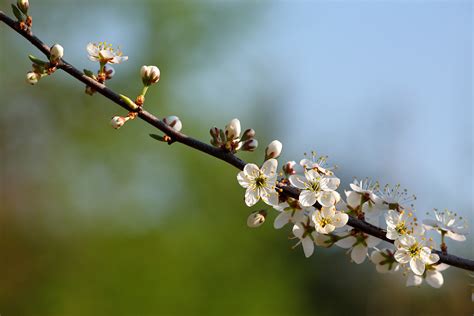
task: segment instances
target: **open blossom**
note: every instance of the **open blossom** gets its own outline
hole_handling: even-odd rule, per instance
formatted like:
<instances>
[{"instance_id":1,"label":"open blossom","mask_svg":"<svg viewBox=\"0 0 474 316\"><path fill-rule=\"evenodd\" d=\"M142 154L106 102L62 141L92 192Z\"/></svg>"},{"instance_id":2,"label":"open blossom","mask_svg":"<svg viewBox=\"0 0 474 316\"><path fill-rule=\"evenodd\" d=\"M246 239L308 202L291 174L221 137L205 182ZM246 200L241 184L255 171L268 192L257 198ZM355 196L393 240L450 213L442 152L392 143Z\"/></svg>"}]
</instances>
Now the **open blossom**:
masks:
<instances>
[{"instance_id":1,"label":"open blossom","mask_svg":"<svg viewBox=\"0 0 474 316\"><path fill-rule=\"evenodd\" d=\"M321 175L316 171L312 169L304 171L304 176L298 175L291 175L289 178L290 183L294 186L302 190L299 196L300 203L304 206L310 206L318 202L323 206L328 207L335 205L340 199L340 195L335 191L340 184L340 180L336 177Z\"/></svg>"},{"instance_id":2,"label":"open blossom","mask_svg":"<svg viewBox=\"0 0 474 316\"><path fill-rule=\"evenodd\" d=\"M318 157L315 152L312 152L312 159L309 159L305 158L301 160L300 161L300 165L305 169L312 169L317 171L318 173L326 175L333 175L333 173L331 169L335 169L332 167L328 167L326 166L327 162L327 156L322 156Z\"/></svg>"},{"instance_id":3,"label":"open blossom","mask_svg":"<svg viewBox=\"0 0 474 316\"><path fill-rule=\"evenodd\" d=\"M252 163L245 165L244 170L238 173L237 177L239 184L246 189L245 198L245 202L249 207L254 205L258 202L260 198L268 205L278 205L278 194L275 189L277 178L277 167L278 163L276 159L268 159L262 166L262 168L258 168L258 166Z\"/></svg>"},{"instance_id":4,"label":"open blossom","mask_svg":"<svg viewBox=\"0 0 474 316\"><path fill-rule=\"evenodd\" d=\"M444 280L442 273L440 273L450 267L446 264L439 264L437 265L426 265L425 272L422 276L414 274L412 271L408 272L406 286L417 286L421 285L424 278L428 284L434 288L439 288L444 284Z\"/></svg>"},{"instance_id":5,"label":"open blossom","mask_svg":"<svg viewBox=\"0 0 474 316\"><path fill-rule=\"evenodd\" d=\"M274 228L279 229L289 223L300 223L305 222L308 220L315 210L315 208L311 206L307 207L303 207L299 202L300 201L290 198L286 202L280 203L273 208L280 212L274 222Z\"/></svg>"},{"instance_id":6,"label":"open blossom","mask_svg":"<svg viewBox=\"0 0 474 316\"><path fill-rule=\"evenodd\" d=\"M321 210L318 210L313 214L312 219L315 224L316 232L323 234L328 234L332 232L337 228L342 227L347 224L348 220L348 215L345 213L336 210L335 205L330 207L322 207Z\"/></svg>"},{"instance_id":7,"label":"open blossom","mask_svg":"<svg viewBox=\"0 0 474 316\"><path fill-rule=\"evenodd\" d=\"M303 248L304 253L306 257L310 257L313 254L315 245L315 241L318 235L314 228L314 224L308 219L306 223L296 223L293 227L292 231L294 236L300 240L295 246L295 247L301 244Z\"/></svg>"},{"instance_id":8,"label":"open blossom","mask_svg":"<svg viewBox=\"0 0 474 316\"><path fill-rule=\"evenodd\" d=\"M386 209L383 204L383 201L374 193L378 188L378 182L373 182L368 179L365 179L360 181L356 180L350 184L352 191L345 191L347 203L352 209L356 209L362 206L360 210L369 216L373 215L377 215L379 211Z\"/></svg>"},{"instance_id":9,"label":"open blossom","mask_svg":"<svg viewBox=\"0 0 474 316\"><path fill-rule=\"evenodd\" d=\"M426 219L423 221L424 227L428 230L435 230L439 233L444 233L445 236L457 241L466 241L466 236L465 236L468 232L468 228L467 221L457 217L456 214L448 210L442 211L434 210L435 219Z\"/></svg>"},{"instance_id":10,"label":"open blossom","mask_svg":"<svg viewBox=\"0 0 474 316\"><path fill-rule=\"evenodd\" d=\"M411 269L414 273L418 275L422 275L425 271L425 265L435 263L439 260L439 256L435 254L431 254L431 249L425 246L425 240L409 235L404 235L395 241L395 245L397 249L394 256L396 260L400 263L404 264L409 263Z\"/></svg>"},{"instance_id":11,"label":"open blossom","mask_svg":"<svg viewBox=\"0 0 474 316\"><path fill-rule=\"evenodd\" d=\"M392 187L387 185L381 190L376 193L381 199L385 205L385 209L397 210L406 209L409 205L409 207L413 207L412 201L416 200L416 196L412 195L408 195L408 191L405 189L401 189L401 186L398 184Z\"/></svg>"},{"instance_id":12,"label":"open blossom","mask_svg":"<svg viewBox=\"0 0 474 316\"><path fill-rule=\"evenodd\" d=\"M86 48L89 55L89 59L92 61L96 61L102 64L110 63L111 64L118 64L124 61L128 60L128 56L123 56L121 49L113 49L112 45L102 42L97 44L95 43L89 43Z\"/></svg>"},{"instance_id":13,"label":"open blossom","mask_svg":"<svg viewBox=\"0 0 474 316\"><path fill-rule=\"evenodd\" d=\"M399 212L393 210L389 210L385 217L387 225L387 233L386 235L388 239L395 240L401 237L409 234L412 235L423 235L424 231L423 227L417 223L416 219L411 212L407 211L403 211Z\"/></svg>"},{"instance_id":14,"label":"open blossom","mask_svg":"<svg viewBox=\"0 0 474 316\"><path fill-rule=\"evenodd\" d=\"M336 245L342 248L349 249L350 255L351 253L351 258L356 264L360 264L364 262L366 257L368 253L368 249L376 246L381 240L373 236L368 235L361 232L356 233L351 235L352 236L344 237L335 243ZM353 230L350 231L353 232Z\"/></svg>"},{"instance_id":15,"label":"open blossom","mask_svg":"<svg viewBox=\"0 0 474 316\"><path fill-rule=\"evenodd\" d=\"M371 253L370 260L376 265L376 269L379 273L383 273L394 272L398 271L400 267L400 264L396 261L394 257L394 253L389 249L384 249L380 250L376 250Z\"/></svg>"}]
</instances>

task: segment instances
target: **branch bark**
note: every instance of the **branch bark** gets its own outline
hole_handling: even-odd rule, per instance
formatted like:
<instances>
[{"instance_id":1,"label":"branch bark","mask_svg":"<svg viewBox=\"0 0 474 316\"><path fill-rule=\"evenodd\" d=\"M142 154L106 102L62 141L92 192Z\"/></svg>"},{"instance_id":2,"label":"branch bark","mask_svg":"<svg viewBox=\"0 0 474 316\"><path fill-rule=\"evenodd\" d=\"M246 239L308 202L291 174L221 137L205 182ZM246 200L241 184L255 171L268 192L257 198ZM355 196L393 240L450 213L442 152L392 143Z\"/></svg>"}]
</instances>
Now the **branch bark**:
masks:
<instances>
[{"instance_id":1,"label":"branch bark","mask_svg":"<svg viewBox=\"0 0 474 316\"><path fill-rule=\"evenodd\" d=\"M237 168L242 170L247 163L230 152L214 147L177 131L149 112L139 107L137 113L140 118L169 136L173 142L177 142L195 149L224 161ZM115 92L104 85L90 78L65 60L61 60L57 67L86 85L92 88L105 97L130 112L129 106L121 99L120 95ZM22 36L49 58L50 54L50 48L29 31L24 31L19 28L17 22L10 18L2 11L0 11L0 20L16 32ZM394 241L386 238L386 231L354 217L349 215L348 225L363 232L393 244ZM474 261L449 254L445 254L437 250L432 251L440 256L440 262L456 267L474 272ZM298 199L300 191L296 188L280 183L277 187L286 195Z\"/></svg>"}]
</instances>

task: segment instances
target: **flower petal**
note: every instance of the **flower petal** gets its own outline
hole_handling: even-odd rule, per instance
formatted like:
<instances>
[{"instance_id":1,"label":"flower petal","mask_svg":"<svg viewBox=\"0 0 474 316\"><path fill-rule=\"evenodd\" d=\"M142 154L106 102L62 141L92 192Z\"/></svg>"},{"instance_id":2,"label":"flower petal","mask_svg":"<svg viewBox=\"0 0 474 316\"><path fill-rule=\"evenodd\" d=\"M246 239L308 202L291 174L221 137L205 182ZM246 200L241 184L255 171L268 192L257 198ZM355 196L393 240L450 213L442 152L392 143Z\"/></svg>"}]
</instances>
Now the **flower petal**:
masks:
<instances>
[{"instance_id":1,"label":"flower petal","mask_svg":"<svg viewBox=\"0 0 474 316\"><path fill-rule=\"evenodd\" d=\"M305 237L302 241L302 244L305 256L308 257L309 257L313 254L314 250L314 242L309 237Z\"/></svg>"},{"instance_id":2,"label":"flower petal","mask_svg":"<svg viewBox=\"0 0 474 316\"><path fill-rule=\"evenodd\" d=\"M410 261L410 267L413 272L414 273L418 275L423 275L423 274L425 270L425 263L419 258L412 258Z\"/></svg>"},{"instance_id":3,"label":"flower petal","mask_svg":"<svg viewBox=\"0 0 474 316\"><path fill-rule=\"evenodd\" d=\"M347 224L349 218L348 214L342 212L338 212L334 215L333 219L333 223L336 228L338 228L342 227Z\"/></svg>"},{"instance_id":4,"label":"flower petal","mask_svg":"<svg viewBox=\"0 0 474 316\"><path fill-rule=\"evenodd\" d=\"M327 191L335 191L338 187L340 183L340 179L336 177L323 177L320 181L320 186L322 190Z\"/></svg>"},{"instance_id":5,"label":"flower petal","mask_svg":"<svg viewBox=\"0 0 474 316\"><path fill-rule=\"evenodd\" d=\"M244 188L248 188L251 183L243 171L242 171L238 173L237 178L238 181L240 185Z\"/></svg>"},{"instance_id":6,"label":"flower petal","mask_svg":"<svg viewBox=\"0 0 474 316\"><path fill-rule=\"evenodd\" d=\"M363 262L364 262L368 252L368 248L362 244L358 244L352 249L351 254L351 258L356 264L360 264Z\"/></svg>"},{"instance_id":7,"label":"flower petal","mask_svg":"<svg viewBox=\"0 0 474 316\"><path fill-rule=\"evenodd\" d=\"M430 285L435 288L439 288L443 285L444 281L443 275L440 272L436 271L430 270L426 272L426 282Z\"/></svg>"},{"instance_id":8,"label":"flower petal","mask_svg":"<svg viewBox=\"0 0 474 316\"><path fill-rule=\"evenodd\" d=\"M257 165L256 165L252 163L249 163L245 165L243 172L249 177L254 178L258 176L260 171L260 170Z\"/></svg>"},{"instance_id":9,"label":"flower petal","mask_svg":"<svg viewBox=\"0 0 474 316\"><path fill-rule=\"evenodd\" d=\"M422 282L423 278L420 276L413 274L414 273L409 273L407 279L406 285L407 287L412 286L419 286Z\"/></svg>"},{"instance_id":10,"label":"flower petal","mask_svg":"<svg viewBox=\"0 0 474 316\"><path fill-rule=\"evenodd\" d=\"M336 242L335 244L340 247L345 249L350 248L357 242L357 240L354 236L351 236L344 238Z\"/></svg>"},{"instance_id":11,"label":"flower petal","mask_svg":"<svg viewBox=\"0 0 474 316\"><path fill-rule=\"evenodd\" d=\"M279 229L281 228L290 222L290 214L291 213L283 211L285 212L281 212L275 219L274 223L274 227L275 229Z\"/></svg>"},{"instance_id":12,"label":"flower petal","mask_svg":"<svg viewBox=\"0 0 474 316\"><path fill-rule=\"evenodd\" d=\"M245 195L245 201L246 205L250 207L254 205L259 201L260 197L257 190L253 190L249 188L247 188Z\"/></svg>"},{"instance_id":13,"label":"flower petal","mask_svg":"<svg viewBox=\"0 0 474 316\"><path fill-rule=\"evenodd\" d=\"M311 206L316 203L316 193L312 191L306 190L304 190L300 192L299 198L299 202L300 202L302 206Z\"/></svg>"},{"instance_id":14,"label":"flower petal","mask_svg":"<svg viewBox=\"0 0 474 316\"><path fill-rule=\"evenodd\" d=\"M276 175L277 168L278 166L278 162L277 160L272 158L273 159L269 159L263 163L261 170L262 172L269 177L272 177Z\"/></svg>"},{"instance_id":15,"label":"flower petal","mask_svg":"<svg viewBox=\"0 0 474 316\"><path fill-rule=\"evenodd\" d=\"M289 178L290 184L300 189L306 189L306 184L308 183L305 177L304 177L300 175L291 175Z\"/></svg>"}]
</instances>

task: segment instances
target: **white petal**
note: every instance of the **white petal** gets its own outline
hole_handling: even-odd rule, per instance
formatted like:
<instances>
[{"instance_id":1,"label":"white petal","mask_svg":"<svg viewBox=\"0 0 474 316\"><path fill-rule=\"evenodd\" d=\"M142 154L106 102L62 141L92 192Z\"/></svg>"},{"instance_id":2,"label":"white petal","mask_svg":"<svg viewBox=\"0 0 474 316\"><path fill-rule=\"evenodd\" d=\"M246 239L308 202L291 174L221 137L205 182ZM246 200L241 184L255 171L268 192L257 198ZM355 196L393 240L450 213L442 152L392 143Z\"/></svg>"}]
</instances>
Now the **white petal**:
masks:
<instances>
[{"instance_id":1,"label":"white petal","mask_svg":"<svg viewBox=\"0 0 474 316\"><path fill-rule=\"evenodd\" d=\"M408 252L404 249L399 249L395 252L394 256L395 260L400 263L402 263L404 264L409 262L411 257L410 256Z\"/></svg>"},{"instance_id":2,"label":"white petal","mask_svg":"<svg viewBox=\"0 0 474 316\"><path fill-rule=\"evenodd\" d=\"M364 261L366 257L368 252L368 248L361 244L359 244L353 248L351 253L351 257L353 261L357 264L360 264Z\"/></svg>"},{"instance_id":3,"label":"white petal","mask_svg":"<svg viewBox=\"0 0 474 316\"><path fill-rule=\"evenodd\" d=\"M347 203L351 208L356 208L360 205L361 201L361 195L353 191L345 191Z\"/></svg>"},{"instance_id":4,"label":"white petal","mask_svg":"<svg viewBox=\"0 0 474 316\"><path fill-rule=\"evenodd\" d=\"M390 265L388 264L382 264L384 265L377 264L376 267L377 272L382 273L386 273L390 272L390 268L389 270Z\"/></svg>"},{"instance_id":5,"label":"white petal","mask_svg":"<svg viewBox=\"0 0 474 316\"><path fill-rule=\"evenodd\" d=\"M466 236L449 231L447 231L446 236L447 237L452 239L456 241L464 241L466 240Z\"/></svg>"},{"instance_id":6,"label":"white petal","mask_svg":"<svg viewBox=\"0 0 474 316\"><path fill-rule=\"evenodd\" d=\"M305 231L303 225L299 223L298 223L294 225L292 229L292 232L295 237L300 238L302 237Z\"/></svg>"},{"instance_id":7,"label":"white petal","mask_svg":"<svg viewBox=\"0 0 474 316\"><path fill-rule=\"evenodd\" d=\"M345 249L350 248L357 242L357 240L354 236L351 236L344 238L336 242L335 244L340 247Z\"/></svg>"},{"instance_id":8,"label":"white petal","mask_svg":"<svg viewBox=\"0 0 474 316\"><path fill-rule=\"evenodd\" d=\"M423 274L425 270L425 264L421 259L417 258L412 258L410 261L410 267L413 272L414 273L418 275L423 275Z\"/></svg>"},{"instance_id":9,"label":"white petal","mask_svg":"<svg viewBox=\"0 0 474 316\"><path fill-rule=\"evenodd\" d=\"M92 43L89 43L86 47L86 49L89 55L92 56L98 56L99 52L98 47Z\"/></svg>"},{"instance_id":10,"label":"white petal","mask_svg":"<svg viewBox=\"0 0 474 316\"><path fill-rule=\"evenodd\" d=\"M324 192L319 192L317 200L322 206L329 207L335 205L336 201L335 195L334 195L332 191L322 191Z\"/></svg>"},{"instance_id":11,"label":"white petal","mask_svg":"<svg viewBox=\"0 0 474 316\"><path fill-rule=\"evenodd\" d=\"M342 227L347 224L349 218L348 214L341 212L337 212L333 218L333 222L334 226L338 228Z\"/></svg>"},{"instance_id":12,"label":"white petal","mask_svg":"<svg viewBox=\"0 0 474 316\"><path fill-rule=\"evenodd\" d=\"M272 158L273 159L267 159L269 160L265 161L261 169L264 174L270 177L272 177L276 175L277 168L278 166L278 162L277 160Z\"/></svg>"},{"instance_id":13,"label":"white petal","mask_svg":"<svg viewBox=\"0 0 474 316\"><path fill-rule=\"evenodd\" d=\"M311 206L316 203L316 193L312 191L306 190L304 190L300 192L299 198L299 202L300 202L302 206Z\"/></svg>"},{"instance_id":14,"label":"white petal","mask_svg":"<svg viewBox=\"0 0 474 316\"><path fill-rule=\"evenodd\" d=\"M246 164L243 171L246 175L252 178L256 177L259 175L259 171L260 171L257 165L256 165L252 163L248 163L250 164Z\"/></svg>"},{"instance_id":15,"label":"white petal","mask_svg":"<svg viewBox=\"0 0 474 316\"><path fill-rule=\"evenodd\" d=\"M304 177L300 175L291 175L289 178L290 184L300 189L306 189L306 184L308 183L305 177Z\"/></svg>"},{"instance_id":16,"label":"white petal","mask_svg":"<svg viewBox=\"0 0 474 316\"><path fill-rule=\"evenodd\" d=\"M385 257L378 251L373 251L371 254L370 259L374 264L379 265L379 263L385 260Z\"/></svg>"},{"instance_id":17,"label":"white petal","mask_svg":"<svg viewBox=\"0 0 474 316\"><path fill-rule=\"evenodd\" d=\"M308 182L314 183L315 182L319 182L321 178L321 176L314 170L313 169L305 171L305 176Z\"/></svg>"},{"instance_id":18,"label":"white petal","mask_svg":"<svg viewBox=\"0 0 474 316\"><path fill-rule=\"evenodd\" d=\"M290 222L290 214L291 213L283 211L285 212L281 212L275 219L274 223L274 227L275 229L279 229L281 228Z\"/></svg>"},{"instance_id":19,"label":"white petal","mask_svg":"<svg viewBox=\"0 0 474 316\"><path fill-rule=\"evenodd\" d=\"M252 190L249 188L247 188L245 195L245 201L246 205L250 207L256 204L260 198L258 191L254 190Z\"/></svg>"},{"instance_id":20,"label":"white petal","mask_svg":"<svg viewBox=\"0 0 474 316\"><path fill-rule=\"evenodd\" d=\"M367 247L371 248L376 246L377 245L382 241L376 237L372 236L368 236L365 240Z\"/></svg>"},{"instance_id":21,"label":"white petal","mask_svg":"<svg viewBox=\"0 0 474 316\"><path fill-rule=\"evenodd\" d=\"M321 189L325 191L335 191L338 187L340 183L340 179L336 177L325 177L321 179L320 184Z\"/></svg>"},{"instance_id":22,"label":"white petal","mask_svg":"<svg viewBox=\"0 0 474 316\"><path fill-rule=\"evenodd\" d=\"M439 288L443 285L444 281L443 275L440 272L436 271L430 270L426 272L426 282L430 285L435 288Z\"/></svg>"},{"instance_id":23,"label":"white petal","mask_svg":"<svg viewBox=\"0 0 474 316\"><path fill-rule=\"evenodd\" d=\"M321 216L325 218L333 218L335 215L335 208L333 207L322 207L321 211L320 212Z\"/></svg>"},{"instance_id":24,"label":"white petal","mask_svg":"<svg viewBox=\"0 0 474 316\"><path fill-rule=\"evenodd\" d=\"M318 246L324 247L328 247L331 245L330 240L331 242L331 237L327 235L321 234L317 234L315 238L315 244Z\"/></svg>"},{"instance_id":25,"label":"white petal","mask_svg":"<svg viewBox=\"0 0 474 316\"><path fill-rule=\"evenodd\" d=\"M251 184L250 183L249 179L246 176L244 172L242 171L243 172L239 172L237 176L237 179L240 185L245 188L249 188L247 187Z\"/></svg>"},{"instance_id":26,"label":"white petal","mask_svg":"<svg viewBox=\"0 0 474 316\"><path fill-rule=\"evenodd\" d=\"M314 242L309 237L305 237L302 241L302 244L305 256L308 257L309 257L313 254L314 250Z\"/></svg>"},{"instance_id":27,"label":"white petal","mask_svg":"<svg viewBox=\"0 0 474 316\"><path fill-rule=\"evenodd\" d=\"M423 278L420 276L416 275L412 273L409 273L407 279L406 286L419 286L422 282Z\"/></svg>"},{"instance_id":28,"label":"white petal","mask_svg":"<svg viewBox=\"0 0 474 316\"><path fill-rule=\"evenodd\" d=\"M267 204L271 206L278 205L279 200L278 197L278 193L274 190L268 192L268 190L264 190L264 193L261 197L263 201Z\"/></svg>"},{"instance_id":29,"label":"white petal","mask_svg":"<svg viewBox=\"0 0 474 316\"><path fill-rule=\"evenodd\" d=\"M432 229L437 227L438 226L438 222L436 220L432 219L425 219L424 218L423 223L426 227L428 229Z\"/></svg>"}]
</instances>

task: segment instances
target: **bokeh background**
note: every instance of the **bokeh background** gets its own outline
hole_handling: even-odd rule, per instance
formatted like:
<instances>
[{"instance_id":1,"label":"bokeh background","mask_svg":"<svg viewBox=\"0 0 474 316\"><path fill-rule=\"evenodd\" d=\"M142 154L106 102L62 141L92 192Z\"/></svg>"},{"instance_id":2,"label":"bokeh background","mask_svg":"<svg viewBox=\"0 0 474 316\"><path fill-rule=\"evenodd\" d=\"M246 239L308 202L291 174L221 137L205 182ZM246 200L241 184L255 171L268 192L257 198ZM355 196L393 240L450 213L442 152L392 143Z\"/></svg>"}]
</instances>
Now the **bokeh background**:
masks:
<instances>
[{"instance_id":1,"label":"bokeh background","mask_svg":"<svg viewBox=\"0 0 474 316\"><path fill-rule=\"evenodd\" d=\"M0 26L0 172L0 314L6 315L379 315L467 315L473 312L470 283L474 283L467 272L453 268L445 272L445 286L438 290L424 284L419 288L406 288L403 275L377 275L372 264L353 265L342 249L317 249L313 258L305 259L300 248L290 251L289 228L275 232L270 222L256 231L246 228L246 218L250 211L243 203L243 189L237 185L235 168L178 144L168 147L146 136L154 129L136 120L116 132L107 123L113 115L126 113L101 96L85 96L82 85L60 71L32 87L23 82L30 65L27 54L41 54L4 25ZM104 40L120 46L131 59L115 68L117 73L109 85L117 91L133 96L140 91L139 68L144 64L157 64L162 71L161 82L149 90L146 107L159 116L174 114L182 119L186 133L207 141L210 126L223 126L234 117L240 118L244 128L255 128L262 148L255 153L241 155L245 160L261 162L265 144L276 138L285 144L281 161L302 159L303 153L313 150L329 155L345 188L355 177L370 177L385 183L400 184L419 197L415 204L421 216L433 208L450 208L473 221L473 185L472 74L473 10L471 1L112 1L30 1L35 33L48 44L61 43L65 48L65 58L79 68L97 69L86 57L85 44ZM448 242L449 250L464 257L474 257L472 237L463 243ZM1 10L9 11L10 1L0 0Z\"/></svg>"}]
</instances>

